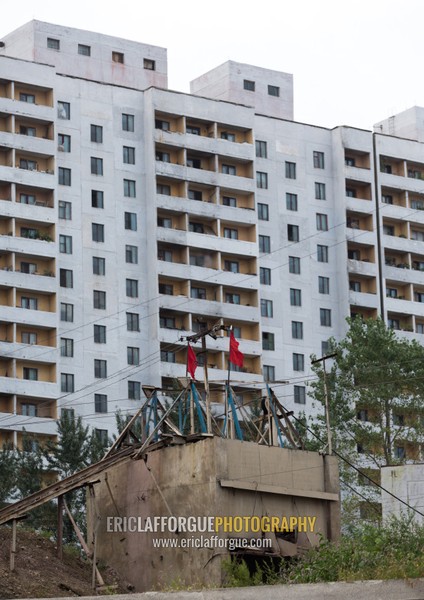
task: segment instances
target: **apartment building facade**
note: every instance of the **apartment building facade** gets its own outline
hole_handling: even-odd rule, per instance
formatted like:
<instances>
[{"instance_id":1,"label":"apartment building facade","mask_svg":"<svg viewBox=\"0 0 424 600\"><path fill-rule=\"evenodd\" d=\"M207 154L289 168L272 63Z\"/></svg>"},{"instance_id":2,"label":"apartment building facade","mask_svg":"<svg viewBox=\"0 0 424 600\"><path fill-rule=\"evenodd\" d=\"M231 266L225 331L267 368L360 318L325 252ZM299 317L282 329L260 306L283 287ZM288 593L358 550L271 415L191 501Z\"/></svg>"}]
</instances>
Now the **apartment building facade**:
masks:
<instances>
[{"instance_id":1,"label":"apartment building facade","mask_svg":"<svg viewBox=\"0 0 424 600\"><path fill-rule=\"evenodd\" d=\"M165 49L93 33L33 21L5 37L0 56L0 441L22 444L23 430L40 436L55 436L55 420L62 410L71 410L104 437L114 431L116 410L132 415L141 404L143 384L171 389L175 379L186 375L186 336L216 323L232 327L245 357L243 369L233 371L230 378L244 403L269 380L287 408L311 414L315 410L307 393L311 354L324 355L328 338L344 336L348 314L381 315L404 336L424 335L424 249L424 185L421 178L424 167L418 112L406 119L379 123L374 133L347 127L329 129L293 122L293 76L230 61L192 82L190 95L168 90ZM199 365L196 376L202 382L206 362L213 400L217 400L228 373L228 338L225 332L207 340L207 355L195 344Z\"/></svg>"}]
</instances>

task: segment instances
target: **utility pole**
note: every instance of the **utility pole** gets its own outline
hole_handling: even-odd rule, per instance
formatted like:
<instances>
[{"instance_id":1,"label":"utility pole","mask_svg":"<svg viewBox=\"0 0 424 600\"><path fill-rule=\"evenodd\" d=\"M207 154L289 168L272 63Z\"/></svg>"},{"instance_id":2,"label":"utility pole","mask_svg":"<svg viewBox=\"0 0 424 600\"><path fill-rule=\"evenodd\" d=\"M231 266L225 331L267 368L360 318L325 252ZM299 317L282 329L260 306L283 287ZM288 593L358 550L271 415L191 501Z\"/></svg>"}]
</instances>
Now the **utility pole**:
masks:
<instances>
[{"instance_id":1,"label":"utility pole","mask_svg":"<svg viewBox=\"0 0 424 600\"><path fill-rule=\"evenodd\" d=\"M213 327L206 328L198 333L180 338L180 341L186 340L188 342L197 343L201 338L202 344L202 353L204 356L204 366L203 364L204 374L205 397L206 410L207 432L209 435L212 431L209 387L208 372L207 357L206 336L208 335L217 340L217 333L222 330L228 330L229 328L223 325L221 321L212 326ZM202 326L207 324L201 323Z\"/></svg>"},{"instance_id":2,"label":"utility pole","mask_svg":"<svg viewBox=\"0 0 424 600\"><path fill-rule=\"evenodd\" d=\"M336 357L338 353L332 353L334 354L327 355L313 361L312 360L312 364L315 364L321 362L323 363L323 382L324 388L325 408L325 412L327 435L327 442L328 454L331 455L332 453L332 437L330 425L329 402L327 381L326 360Z\"/></svg>"}]
</instances>

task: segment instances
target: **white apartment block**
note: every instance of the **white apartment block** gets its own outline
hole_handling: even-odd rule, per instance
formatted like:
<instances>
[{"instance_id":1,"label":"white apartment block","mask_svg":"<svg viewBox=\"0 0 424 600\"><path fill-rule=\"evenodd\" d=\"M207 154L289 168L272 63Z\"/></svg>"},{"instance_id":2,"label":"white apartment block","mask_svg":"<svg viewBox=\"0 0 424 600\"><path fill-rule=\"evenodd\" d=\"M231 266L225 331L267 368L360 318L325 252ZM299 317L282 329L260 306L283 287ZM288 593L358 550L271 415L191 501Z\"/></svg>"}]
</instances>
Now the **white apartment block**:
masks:
<instances>
[{"instance_id":1,"label":"white apartment block","mask_svg":"<svg viewBox=\"0 0 424 600\"><path fill-rule=\"evenodd\" d=\"M307 393L311 354L324 355L328 338L344 336L347 315L382 316L403 335L424 338L424 196L423 109L416 108L378 124L373 132L346 127L330 129L293 122L293 83L291 75L230 61L193 81L190 95L168 90L166 50L113 37L33 21L5 37L0 48L0 442L22 443L22 429L41 437L56 435L55 420L63 409L71 409L102 436L115 430L115 411L132 414L140 407L143 383L170 389L175 378L186 375L186 336L218 322L232 326L246 360L243 369L232 373L231 380L244 403L268 380L289 411L313 413ZM197 354L199 363L207 361L212 398L217 400L228 369L228 337L207 338L208 355ZM202 365L195 375L203 382Z\"/></svg>"}]
</instances>

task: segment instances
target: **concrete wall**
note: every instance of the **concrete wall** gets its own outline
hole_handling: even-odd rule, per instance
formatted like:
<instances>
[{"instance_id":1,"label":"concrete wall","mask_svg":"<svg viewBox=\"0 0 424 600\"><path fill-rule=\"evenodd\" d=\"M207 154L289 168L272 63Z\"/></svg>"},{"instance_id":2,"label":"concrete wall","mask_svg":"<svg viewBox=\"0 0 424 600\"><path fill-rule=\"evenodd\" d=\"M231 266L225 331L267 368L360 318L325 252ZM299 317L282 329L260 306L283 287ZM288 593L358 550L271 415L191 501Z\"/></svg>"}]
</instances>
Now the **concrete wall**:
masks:
<instances>
[{"instance_id":1,"label":"concrete wall","mask_svg":"<svg viewBox=\"0 0 424 600\"><path fill-rule=\"evenodd\" d=\"M417 513L409 510L399 499L424 514L424 464L408 464L410 465L393 466L389 466L381 468L382 506L383 521L387 521L392 517L400 517L407 514L413 517L414 521L422 525L424 522L424 517ZM388 493L389 491L393 496Z\"/></svg>"},{"instance_id":2,"label":"concrete wall","mask_svg":"<svg viewBox=\"0 0 424 600\"><path fill-rule=\"evenodd\" d=\"M180 582L185 585L221 585L221 560L229 555L228 550L218 547L208 548L205 541L202 548L155 548L153 539L167 538L181 544L183 539L218 536L223 540L227 538L271 538L272 547L265 552L275 556L296 553L298 547L307 548L318 542L318 531L326 535L329 530L329 518L332 522L331 536L337 537L339 522L337 459L313 453L262 446L252 443L214 437L193 443L174 446L151 452L147 456L147 460L129 461L104 473L95 488L98 531L97 556L115 569L139 591L158 589ZM312 531L298 533L297 544L277 539L274 533L241 531L190 533L108 531L108 517L125 516L145 517L170 516L197 516L201 517L240 516L317 517ZM90 523L93 509L89 504ZM109 519L109 530L113 521ZM331 497L332 501L323 500Z\"/></svg>"}]
</instances>

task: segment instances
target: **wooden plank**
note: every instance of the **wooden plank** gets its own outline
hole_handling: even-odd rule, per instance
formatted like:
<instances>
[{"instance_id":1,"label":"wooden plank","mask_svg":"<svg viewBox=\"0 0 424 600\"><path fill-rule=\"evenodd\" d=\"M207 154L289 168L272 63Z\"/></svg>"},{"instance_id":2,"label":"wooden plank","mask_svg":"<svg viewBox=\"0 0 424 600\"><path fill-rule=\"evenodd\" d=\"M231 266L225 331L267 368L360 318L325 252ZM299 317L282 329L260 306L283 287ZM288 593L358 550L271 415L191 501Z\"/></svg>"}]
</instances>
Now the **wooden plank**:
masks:
<instances>
[{"instance_id":1,"label":"wooden plank","mask_svg":"<svg viewBox=\"0 0 424 600\"><path fill-rule=\"evenodd\" d=\"M12 573L15 569L15 563L16 547L17 527L17 523L16 519L14 519L12 525L12 538L10 554L10 570Z\"/></svg>"},{"instance_id":2,"label":"wooden plank","mask_svg":"<svg viewBox=\"0 0 424 600\"><path fill-rule=\"evenodd\" d=\"M57 509L58 513L57 526L57 555L60 560L64 559L63 558L63 506L64 498L61 494L58 498L58 504Z\"/></svg>"}]
</instances>

